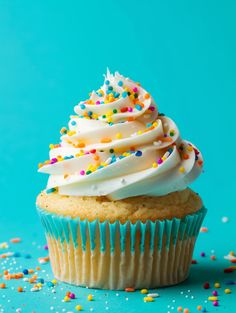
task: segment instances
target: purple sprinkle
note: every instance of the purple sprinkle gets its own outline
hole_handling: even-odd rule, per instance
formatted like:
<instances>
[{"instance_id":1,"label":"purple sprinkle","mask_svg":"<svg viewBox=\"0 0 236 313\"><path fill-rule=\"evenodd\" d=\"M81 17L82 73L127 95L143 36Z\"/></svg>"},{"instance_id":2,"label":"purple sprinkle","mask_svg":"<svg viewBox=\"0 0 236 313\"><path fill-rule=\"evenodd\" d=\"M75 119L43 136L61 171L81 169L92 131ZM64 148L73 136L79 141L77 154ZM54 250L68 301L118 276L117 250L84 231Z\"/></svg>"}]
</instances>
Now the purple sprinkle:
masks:
<instances>
[{"instance_id":1,"label":"purple sprinkle","mask_svg":"<svg viewBox=\"0 0 236 313\"><path fill-rule=\"evenodd\" d=\"M75 299L75 294L74 293L70 293L69 296L70 299Z\"/></svg>"},{"instance_id":2,"label":"purple sprinkle","mask_svg":"<svg viewBox=\"0 0 236 313\"><path fill-rule=\"evenodd\" d=\"M163 162L164 161L160 158L157 162L158 164L162 164Z\"/></svg>"},{"instance_id":3,"label":"purple sprinkle","mask_svg":"<svg viewBox=\"0 0 236 313\"><path fill-rule=\"evenodd\" d=\"M201 252L200 256L203 257L205 257L206 256L204 252Z\"/></svg>"},{"instance_id":4,"label":"purple sprinkle","mask_svg":"<svg viewBox=\"0 0 236 313\"><path fill-rule=\"evenodd\" d=\"M48 250L48 245L44 245L44 250Z\"/></svg>"},{"instance_id":5,"label":"purple sprinkle","mask_svg":"<svg viewBox=\"0 0 236 313\"><path fill-rule=\"evenodd\" d=\"M213 296L218 296L218 293L215 289L212 293Z\"/></svg>"},{"instance_id":6,"label":"purple sprinkle","mask_svg":"<svg viewBox=\"0 0 236 313\"><path fill-rule=\"evenodd\" d=\"M150 110L153 112L154 110L155 112L155 107L154 106L150 106L149 109Z\"/></svg>"}]
</instances>

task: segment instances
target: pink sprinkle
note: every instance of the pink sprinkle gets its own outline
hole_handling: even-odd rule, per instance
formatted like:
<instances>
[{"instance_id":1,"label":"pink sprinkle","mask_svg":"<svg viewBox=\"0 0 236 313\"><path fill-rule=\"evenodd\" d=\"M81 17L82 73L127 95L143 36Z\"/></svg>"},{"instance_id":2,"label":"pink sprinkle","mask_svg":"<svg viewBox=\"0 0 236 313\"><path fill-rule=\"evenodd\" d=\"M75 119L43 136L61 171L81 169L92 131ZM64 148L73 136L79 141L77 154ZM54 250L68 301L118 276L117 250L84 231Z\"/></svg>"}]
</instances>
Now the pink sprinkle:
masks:
<instances>
[{"instance_id":1,"label":"pink sprinkle","mask_svg":"<svg viewBox=\"0 0 236 313\"><path fill-rule=\"evenodd\" d=\"M74 293L70 293L69 296L70 299L75 299L75 294Z\"/></svg>"},{"instance_id":2,"label":"pink sprinkle","mask_svg":"<svg viewBox=\"0 0 236 313\"><path fill-rule=\"evenodd\" d=\"M155 112L155 107L154 106L150 106L149 109L150 110L153 112L154 110Z\"/></svg>"},{"instance_id":3,"label":"pink sprinkle","mask_svg":"<svg viewBox=\"0 0 236 313\"><path fill-rule=\"evenodd\" d=\"M85 175L85 171L83 170L81 170L80 173L80 175Z\"/></svg>"},{"instance_id":4,"label":"pink sprinkle","mask_svg":"<svg viewBox=\"0 0 236 313\"><path fill-rule=\"evenodd\" d=\"M213 305L216 306L218 306L218 304L219 306L218 301L213 301Z\"/></svg>"},{"instance_id":5,"label":"pink sprinkle","mask_svg":"<svg viewBox=\"0 0 236 313\"><path fill-rule=\"evenodd\" d=\"M163 162L164 161L160 158L158 161L158 164L162 164Z\"/></svg>"},{"instance_id":6,"label":"pink sprinkle","mask_svg":"<svg viewBox=\"0 0 236 313\"><path fill-rule=\"evenodd\" d=\"M97 106L99 103L100 105L100 101L96 101Z\"/></svg>"},{"instance_id":7,"label":"pink sprinkle","mask_svg":"<svg viewBox=\"0 0 236 313\"><path fill-rule=\"evenodd\" d=\"M132 107L128 107L128 112L133 112L133 108Z\"/></svg>"},{"instance_id":8,"label":"pink sprinkle","mask_svg":"<svg viewBox=\"0 0 236 313\"><path fill-rule=\"evenodd\" d=\"M133 93L134 91L136 93L138 90L137 86L136 88L135 86L133 89Z\"/></svg>"},{"instance_id":9,"label":"pink sprinkle","mask_svg":"<svg viewBox=\"0 0 236 313\"><path fill-rule=\"evenodd\" d=\"M213 296L218 296L218 293L215 289L212 293Z\"/></svg>"}]
</instances>

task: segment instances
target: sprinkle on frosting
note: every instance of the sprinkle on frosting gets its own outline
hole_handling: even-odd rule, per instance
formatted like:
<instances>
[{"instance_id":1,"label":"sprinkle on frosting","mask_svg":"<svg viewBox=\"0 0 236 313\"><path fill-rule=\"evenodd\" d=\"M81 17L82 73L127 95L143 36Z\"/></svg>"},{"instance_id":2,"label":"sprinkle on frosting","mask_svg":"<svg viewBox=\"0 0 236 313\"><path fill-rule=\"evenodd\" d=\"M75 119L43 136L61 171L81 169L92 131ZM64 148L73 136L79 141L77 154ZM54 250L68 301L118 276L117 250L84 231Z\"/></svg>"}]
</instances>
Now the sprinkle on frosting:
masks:
<instances>
[{"instance_id":1,"label":"sprinkle on frosting","mask_svg":"<svg viewBox=\"0 0 236 313\"><path fill-rule=\"evenodd\" d=\"M71 115L68 127L62 127L60 131L61 139L60 144L50 144L50 158L39 165L39 171L50 174L47 190L53 190L63 194L72 195L105 195L113 199L119 199L143 194L156 195L162 195L184 188L201 173L203 164L202 156L198 149L188 142L181 139L178 128L171 119L160 113L151 95L139 84L117 73L113 75L108 71L103 85L98 89L89 93L89 98L78 103L75 107L75 115ZM125 181L125 186L129 186L129 189L124 189L120 183L121 179ZM94 182L96 176L96 188L92 188ZM172 178L168 179L169 174Z\"/></svg>"}]
</instances>

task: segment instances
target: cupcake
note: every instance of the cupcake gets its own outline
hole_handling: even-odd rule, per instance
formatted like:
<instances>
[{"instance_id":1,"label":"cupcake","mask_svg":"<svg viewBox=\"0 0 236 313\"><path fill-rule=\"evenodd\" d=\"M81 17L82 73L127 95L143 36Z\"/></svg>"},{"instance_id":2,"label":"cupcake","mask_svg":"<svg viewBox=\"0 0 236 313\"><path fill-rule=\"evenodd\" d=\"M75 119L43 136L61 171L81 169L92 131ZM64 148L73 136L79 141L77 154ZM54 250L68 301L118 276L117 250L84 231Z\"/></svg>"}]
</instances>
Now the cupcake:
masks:
<instances>
[{"instance_id":1,"label":"cupcake","mask_svg":"<svg viewBox=\"0 0 236 313\"><path fill-rule=\"evenodd\" d=\"M39 165L39 172L50 174L46 189L39 194L37 200L37 209L46 233L52 269L55 277L62 281L76 285L97 288L120 290L130 287L137 289L165 286L176 284L186 279L188 275L195 243L198 233L206 212L200 197L187 186L200 175L203 163L201 152L191 143L181 139L179 131L173 120L158 112L158 108L150 94L137 83L117 73L113 75L108 71L103 85L99 90L91 92L88 99L75 106L75 114L70 117L69 126L61 129L60 144L50 144L50 159Z\"/></svg>"}]
</instances>

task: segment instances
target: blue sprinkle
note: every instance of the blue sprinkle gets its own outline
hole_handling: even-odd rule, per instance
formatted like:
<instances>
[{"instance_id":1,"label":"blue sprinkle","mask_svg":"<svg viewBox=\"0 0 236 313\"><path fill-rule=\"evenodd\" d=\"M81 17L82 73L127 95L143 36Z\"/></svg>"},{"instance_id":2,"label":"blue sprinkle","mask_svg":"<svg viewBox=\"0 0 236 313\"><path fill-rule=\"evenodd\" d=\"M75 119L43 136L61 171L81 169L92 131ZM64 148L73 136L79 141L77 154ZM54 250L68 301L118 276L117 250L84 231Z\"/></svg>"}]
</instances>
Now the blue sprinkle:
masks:
<instances>
[{"instance_id":1,"label":"blue sprinkle","mask_svg":"<svg viewBox=\"0 0 236 313\"><path fill-rule=\"evenodd\" d=\"M25 269L22 271L24 275L28 275L29 271L28 273L28 269Z\"/></svg>"},{"instance_id":2,"label":"blue sprinkle","mask_svg":"<svg viewBox=\"0 0 236 313\"><path fill-rule=\"evenodd\" d=\"M115 91L114 97L117 98L120 96L120 93L116 92Z\"/></svg>"},{"instance_id":3,"label":"blue sprinkle","mask_svg":"<svg viewBox=\"0 0 236 313\"><path fill-rule=\"evenodd\" d=\"M37 278L36 282L37 281L39 283L44 284L44 279L42 278Z\"/></svg>"},{"instance_id":4,"label":"blue sprinkle","mask_svg":"<svg viewBox=\"0 0 236 313\"><path fill-rule=\"evenodd\" d=\"M50 188L46 190L47 195L48 194L52 193L56 191L56 188Z\"/></svg>"},{"instance_id":5,"label":"blue sprinkle","mask_svg":"<svg viewBox=\"0 0 236 313\"><path fill-rule=\"evenodd\" d=\"M123 82L121 81L119 81L118 84L119 86L123 86Z\"/></svg>"},{"instance_id":6,"label":"blue sprinkle","mask_svg":"<svg viewBox=\"0 0 236 313\"><path fill-rule=\"evenodd\" d=\"M142 156L142 151L138 150L135 154L135 156L139 157Z\"/></svg>"},{"instance_id":7,"label":"blue sprinkle","mask_svg":"<svg viewBox=\"0 0 236 313\"><path fill-rule=\"evenodd\" d=\"M104 167L104 165L103 167L102 165L97 168L98 169L100 169Z\"/></svg>"},{"instance_id":8,"label":"blue sprinkle","mask_svg":"<svg viewBox=\"0 0 236 313\"><path fill-rule=\"evenodd\" d=\"M109 125L110 126L114 125L114 123L110 122Z\"/></svg>"},{"instance_id":9,"label":"blue sprinkle","mask_svg":"<svg viewBox=\"0 0 236 313\"><path fill-rule=\"evenodd\" d=\"M108 87L109 90L113 90L113 87L111 86Z\"/></svg>"},{"instance_id":10,"label":"blue sprinkle","mask_svg":"<svg viewBox=\"0 0 236 313\"><path fill-rule=\"evenodd\" d=\"M13 257L20 257L21 255L21 253L19 252L15 252L13 255Z\"/></svg>"},{"instance_id":11,"label":"blue sprinkle","mask_svg":"<svg viewBox=\"0 0 236 313\"><path fill-rule=\"evenodd\" d=\"M88 116L92 116L93 112L92 111L88 111Z\"/></svg>"},{"instance_id":12,"label":"blue sprinkle","mask_svg":"<svg viewBox=\"0 0 236 313\"><path fill-rule=\"evenodd\" d=\"M121 155L120 154L119 159L121 159L125 158L125 156Z\"/></svg>"},{"instance_id":13,"label":"blue sprinkle","mask_svg":"<svg viewBox=\"0 0 236 313\"><path fill-rule=\"evenodd\" d=\"M110 83L109 79L108 81L107 79L105 82L106 85L109 85Z\"/></svg>"},{"instance_id":14,"label":"blue sprinkle","mask_svg":"<svg viewBox=\"0 0 236 313\"><path fill-rule=\"evenodd\" d=\"M31 255L29 254L25 254L25 256L23 256L27 259L30 259L31 257Z\"/></svg>"},{"instance_id":15,"label":"blue sprinkle","mask_svg":"<svg viewBox=\"0 0 236 313\"><path fill-rule=\"evenodd\" d=\"M101 97L103 96L102 93L97 93L98 96Z\"/></svg>"},{"instance_id":16,"label":"blue sprinkle","mask_svg":"<svg viewBox=\"0 0 236 313\"><path fill-rule=\"evenodd\" d=\"M147 123L149 124L146 124L147 129L148 128L152 126L152 123Z\"/></svg>"},{"instance_id":17,"label":"blue sprinkle","mask_svg":"<svg viewBox=\"0 0 236 313\"><path fill-rule=\"evenodd\" d=\"M112 90L107 90L106 93L107 95L112 93Z\"/></svg>"},{"instance_id":18,"label":"blue sprinkle","mask_svg":"<svg viewBox=\"0 0 236 313\"><path fill-rule=\"evenodd\" d=\"M137 105L136 103L135 108L140 111L142 110L142 106L138 104Z\"/></svg>"},{"instance_id":19,"label":"blue sprinkle","mask_svg":"<svg viewBox=\"0 0 236 313\"><path fill-rule=\"evenodd\" d=\"M47 286L50 287L54 287L54 284L53 283L49 281L48 283L47 281Z\"/></svg>"},{"instance_id":20,"label":"blue sprinkle","mask_svg":"<svg viewBox=\"0 0 236 313\"><path fill-rule=\"evenodd\" d=\"M171 149L170 147L168 150L169 153L172 153L173 151L172 147Z\"/></svg>"},{"instance_id":21,"label":"blue sprinkle","mask_svg":"<svg viewBox=\"0 0 236 313\"><path fill-rule=\"evenodd\" d=\"M80 108L83 109L87 108L86 107L84 104L80 104Z\"/></svg>"},{"instance_id":22,"label":"blue sprinkle","mask_svg":"<svg viewBox=\"0 0 236 313\"><path fill-rule=\"evenodd\" d=\"M76 121L72 121L71 124L73 126L75 126L77 124Z\"/></svg>"},{"instance_id":23,"label":"blue sprinkle","mask_svg":"<svg viewBox=\"0 0 236 313\"><path fill-rule=\"evenodd\" d=\"M127 92L123 92L122 95L123 99L124 98L128 96L128 93Z\"/></svg>"}]
</instances>

